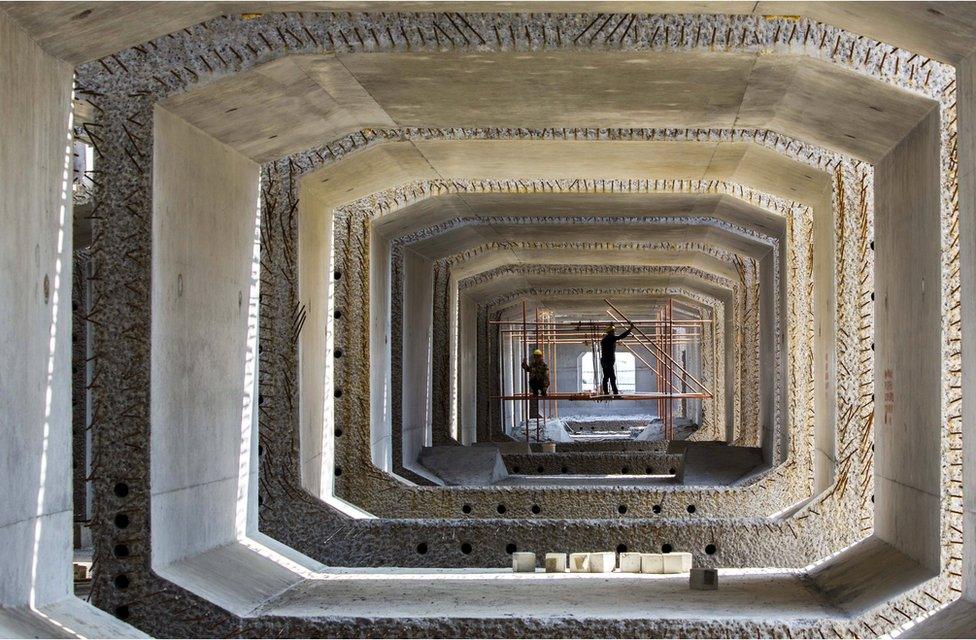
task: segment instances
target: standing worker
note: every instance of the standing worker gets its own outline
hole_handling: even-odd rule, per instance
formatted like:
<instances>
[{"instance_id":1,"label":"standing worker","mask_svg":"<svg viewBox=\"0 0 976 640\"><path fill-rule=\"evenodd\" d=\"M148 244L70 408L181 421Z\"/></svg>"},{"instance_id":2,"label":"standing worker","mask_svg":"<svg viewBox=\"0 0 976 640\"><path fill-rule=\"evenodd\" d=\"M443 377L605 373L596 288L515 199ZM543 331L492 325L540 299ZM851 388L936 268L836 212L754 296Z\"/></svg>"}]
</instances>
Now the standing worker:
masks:
<instances>
[{"instance_id":1,"label":"standing worker","mask_svg":"<svg viewBox=\"0 0 976 640\"><path fill-rule=\"evenodd\" d=\"M613 325L608 326L605 334L601 340L602 393L609 396L608 381L611 386L615 397L619 397L619 391L616 383L615 366L615 351L617 342L629 336L634 326L632 321L629 328L619 335L615 335L615 329Z\"/></svg>"},{"instance_id":2,"label":"standing worker","mask_svg":"<svg viewBox=\"0 0 976 640\"><path fill-rule=\"evenodd\" d=\"M523 357L521 367L529 374L528 378L529 386L533 396L538 397L541 393L542 397L547 395L547 390L550 384L548 364L543 360L543 353L540 349L535 349L532 355L532 359L531 363L527 363Z\"/></svg>"}]
</instances>

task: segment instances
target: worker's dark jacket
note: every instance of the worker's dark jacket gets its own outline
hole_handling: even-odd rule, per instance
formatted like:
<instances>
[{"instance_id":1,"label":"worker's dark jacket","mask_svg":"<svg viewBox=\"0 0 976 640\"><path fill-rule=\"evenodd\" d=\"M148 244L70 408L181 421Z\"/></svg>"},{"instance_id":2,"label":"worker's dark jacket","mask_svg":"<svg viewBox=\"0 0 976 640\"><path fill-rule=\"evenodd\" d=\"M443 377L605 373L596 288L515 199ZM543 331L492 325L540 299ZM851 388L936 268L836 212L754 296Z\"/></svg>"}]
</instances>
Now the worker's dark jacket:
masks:
<instances>
[{"instance_id":1,"label":"worker's dark jacket","mask_svg":"<svg viewBox=\"0 0 976 640\"><path fill-rule=\"evenodd\" d=\"M529 364L522 364L523 369L529 373L529 382L531 386L541 388L546 388L550 385L549 376L549 371L548 366L544 360L538 359L532 359Z\"/></svg>"},{"instance_id":2,"label":"worker's dark jacket","mask_svg":"<svg viewBox=\"0 0 976 640\"><path fill-rule=\"evenodd\" d=\"M631 334L632 326L618 336L611 333L605 334L601 341L601 364L612 365L615 361L615 352L616 342L625 338Z\"/></svg>"}]
</instances>

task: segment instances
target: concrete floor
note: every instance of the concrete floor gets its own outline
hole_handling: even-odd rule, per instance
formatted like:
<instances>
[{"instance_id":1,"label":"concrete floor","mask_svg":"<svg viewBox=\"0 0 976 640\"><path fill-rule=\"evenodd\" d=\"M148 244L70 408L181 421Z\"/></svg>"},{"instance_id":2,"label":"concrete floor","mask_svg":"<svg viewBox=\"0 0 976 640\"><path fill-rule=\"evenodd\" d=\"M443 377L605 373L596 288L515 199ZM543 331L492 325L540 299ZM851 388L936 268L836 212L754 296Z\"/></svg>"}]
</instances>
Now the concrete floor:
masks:
<instances>
[{"instance_id":1,"label":"concrete floor","mask_svg":"<svg viewBox=\"0 0 976 640\"><path fill-rule=\"evenodd\" d=\"M540 570L533 574L516 574L506 569L453 570L443 569L398 569L359 574L333 574L301 582L258 609L255 614L282 616L335 616L427 618L450 616L454 618L607 619L652 618L682 620L778 620L841 619L844 614L795 573L784 570L720 570L718 591L691 591L688 586L688 575L598 574L547 574Z\"/></svg>"}]
</instances>

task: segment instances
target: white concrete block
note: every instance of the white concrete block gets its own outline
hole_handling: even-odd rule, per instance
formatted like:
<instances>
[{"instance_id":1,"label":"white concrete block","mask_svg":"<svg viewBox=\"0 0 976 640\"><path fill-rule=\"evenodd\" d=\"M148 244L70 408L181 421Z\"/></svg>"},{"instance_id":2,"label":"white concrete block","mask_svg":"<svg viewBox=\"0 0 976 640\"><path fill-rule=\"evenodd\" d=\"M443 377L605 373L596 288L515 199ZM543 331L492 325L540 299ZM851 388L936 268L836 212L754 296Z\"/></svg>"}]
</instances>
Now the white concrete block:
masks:
<instances>
[{"instance_id":1,"label":"white concrete block","mask_svg":"<svg viewBox=\"0 0 976 640\"><path fill-rule=\"evenodd\" d=\"M690 580L689 585L692 590L718 590L718 574L717 569L701 568L692 568L690 571Z\"/></svg>"},{"instance_id":2,"label":"white concrete block","mask_svg":"<svg viewBox=\"0 0 976 640\"><path fill-rule=\"evenodd\" d=\"M563 553L547 553L545 556L545 568L547 573L564 573L567 569L567 554Z\"/></svg>"},{"instance_id":3,"label":"white concrete block","mask_svg":"<svg viewBox=\"0 0 976 640\"><path fill-rule=\"evenodd\" d=\"M516 552L512 554L512 564L514 572L535 572L536 566L536 555L532 552Z\"/></svg>"},{"instance_id":4,"label":"white concrete block","mask_svg":"<svg viewBox=\"0 0 976 640\"><path fill-rule=\"evenodd\" d=\"M692 557L690 553L686 552L673 552L666 554L662 554L663 566L663 573L668 574L675 574L689 572L692 567Z\"/></svg>"},{"instance_id":5,"label":"white concrete block","mask_svg":"<svg viewBox=\"0 0 976 640\"><path fill-rule=\"evenodd\" d=\"M635 552L625 552L620 554L619 559L619 571L625 573L641 573L642 558L642 554Z\"/></svg>"},{"instance_id":6,"label":"white concrete block","mask_svg":"<svg viewBox=\"0 0 976 640\"><path fill-rule=\"evenodd\" d=\"M643 553L641 556L641 572L648 574L660 574L664 573L663 556L662 554L652 553Z\"/></svg>"},{"instance_id":7,"label":"white concrete block","mask_svg":"<svg viewBox=\"0 0 976 640\"><path fill-rule=\"evenodd\" d=\"M570 572L577 573L586 573L590 571L590 553L574 553L569 555L569 562Z\"/></svg>"},{"instance_id":8,"label":"white concrete block","mask_svg":"<svg viewBox=\"0 0 976 640\"><path fill-rule=\"evenodd\" d=\"M556 442L543 442L542 445L542 453L556 453Z\"/></svg>"},{"instance_id":9,"label":"white concrete block","mask_svg":"<svg viewBox=\"0 0 976 640\"><path fill-rule=\"evenodd\" d=\"M590 554L590 573L612 573L616 566L616 552L597 552Z\"/></svg>"}]
</instances>

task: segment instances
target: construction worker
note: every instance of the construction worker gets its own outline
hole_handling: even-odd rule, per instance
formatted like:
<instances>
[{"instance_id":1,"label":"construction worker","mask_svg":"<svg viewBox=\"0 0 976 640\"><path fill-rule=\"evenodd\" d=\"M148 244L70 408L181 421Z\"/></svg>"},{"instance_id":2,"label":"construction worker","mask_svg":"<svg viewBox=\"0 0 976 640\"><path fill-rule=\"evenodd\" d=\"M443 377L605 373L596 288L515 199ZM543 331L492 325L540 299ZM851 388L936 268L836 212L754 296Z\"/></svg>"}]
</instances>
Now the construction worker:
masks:
<instances>
[{"instance_id":1,"label":"construction worker","mask_svg":"<svg viewBox=\"0 0 976 640\"><path fill-rule=\"evenodd\" d=\"M615 369L615 351L617 342L629 336L634 326L631 321L629 328L619 335L615 335L615 329L613 325L609 325L601 341L602 395L609 395L608 382L612 388L614 396L620 396L616 382Z\"/></svg>"},{"instance_id":2,"label":"construction worker","mask_svg":"<svg viewBox=\"0 0 976 640\"><path fill-rule=\"evenodd\" d=\"M529 373L528 378L529 386L533 396L546 396L548 388L550 384L548 364L543 360L543 351L536 349L533 351L531 363L527 363L524 357L521 364L522 369Z\"/></svg>"}]
</instances>

